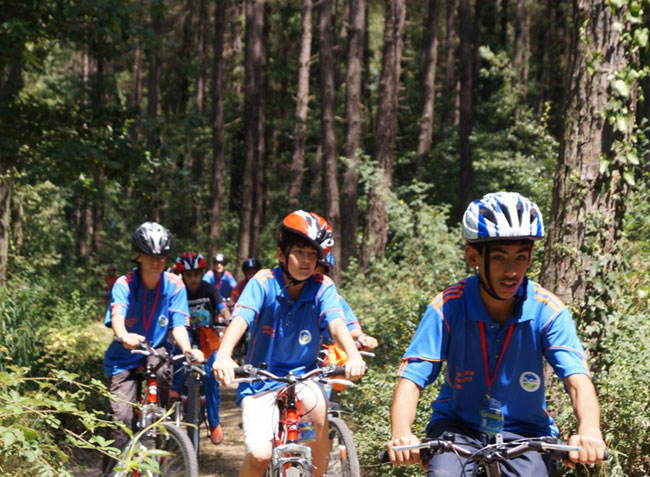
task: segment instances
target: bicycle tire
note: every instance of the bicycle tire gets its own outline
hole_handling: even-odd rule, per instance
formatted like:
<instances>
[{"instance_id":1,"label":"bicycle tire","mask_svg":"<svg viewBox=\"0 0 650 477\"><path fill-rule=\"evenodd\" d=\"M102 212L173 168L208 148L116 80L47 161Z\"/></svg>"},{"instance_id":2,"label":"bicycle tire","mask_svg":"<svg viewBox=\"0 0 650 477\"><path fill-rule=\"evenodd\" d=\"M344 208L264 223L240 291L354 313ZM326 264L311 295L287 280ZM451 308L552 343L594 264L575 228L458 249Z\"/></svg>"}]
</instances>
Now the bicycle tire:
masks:
<instances>
[{"instance_id":1,"label":"bicycle tire","mask_svg":"<svg viewBox=\"0 0 650 477\"><path fill-rule=\"evenodd\" d=\"M329 435L332 445L328 458L328 462L325 474L325 477L360 477L360 468L356 449L351 431L342 419L334 417L329 417Z\"/></svg>"},{"instance_id":2,"label":"bicycle tire","mask_svg":"<svg viewBox=\"0 0 650 477\"><path fill-rule=\"evenodd\" d=\"M196 375L192 373L187 378L187 402L185 408L185 422L192 425L187 426L187 432L196 454L198 457L199 449L200 433L199 429L201 422L200 416L201 414L201 407L199 385Z\"/></svg>"},{"instance_id":3,"label":"bicycle tire","mask_svg":"<svg viewBox=\"0 0 650 477\"><path fill-rule=\"evenodd\" d=\"M164 422L157 426L155 436L148 433L140 435L137 439L131 441L124 452L124 455L132 455L132 460L137 464L135 469L115 472L113 477L129 477L133 476L146 477L198 477L198 462L191 442L185 432L172 423ZM149 453L154 449L168 452L172 455L165 455L161 456Z\"/></svg>"}]
</instances>

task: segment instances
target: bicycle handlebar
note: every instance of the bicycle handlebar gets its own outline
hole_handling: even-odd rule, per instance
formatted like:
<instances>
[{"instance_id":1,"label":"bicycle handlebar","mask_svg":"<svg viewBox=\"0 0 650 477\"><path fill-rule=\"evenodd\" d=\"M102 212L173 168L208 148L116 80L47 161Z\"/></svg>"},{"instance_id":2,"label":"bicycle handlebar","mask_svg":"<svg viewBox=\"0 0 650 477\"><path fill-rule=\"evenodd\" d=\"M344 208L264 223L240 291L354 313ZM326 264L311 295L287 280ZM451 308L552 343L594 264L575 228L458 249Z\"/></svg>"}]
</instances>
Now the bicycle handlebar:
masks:
<instances>
[{"instance_id":1,"label":"bicycle handlebar","mask_svg":"<svg viewBox=\"0 0 650 477\"><path fill-rule=\"evenodd\" d=\"M536 438L527 438L506 442L488 445L484 447L470 450L460 446L449 440L441 439L426 440L418 444L399 446L394 446L393 451L401 451L423 449L422 456L426 461L434 454L441 451L453 452L472 461L487 463L497 461L503 461L518 457L527 452L534 451L547 454L554 460L560 460L568 457L569 451L580 451L581 447L568 445L555 438L549 437L540 437ZM379 462L384 463L390 462L388 451L384 450L378 453ZM609 453L606 449L604 459L608 459Z\"/></svg>"},{"instance_id":2,"label":"bicycle handlebar","mask_svg":"<svg viewBox=\"0 0 650 477\"><path fill-rule=\"evenodd\" d=\"M308 372L301 376L291 374L281 377L274 374L268 371L254 367L248 363L247 365L236 367L234 370L236 378L240 378L256 380L261 380L265 379L288 384L293 384L311 379L320 374L319 378L327 378L331 376L335 376L345 374L345 366L339 366L329 365L318 368Z\"/></svg>"},{"instance_id":3,"label":"bicycle handlebar","mask_svg":"<svg viewBox=\"0 0 650 477\"><path fill-rule=\"evenodd\" d=\"M154 356L164 361L173 362L183 360L184 362L184 366L189 370L205 376L206 372L202 369L194 364L191 357L187 354L180 354L173 356L166 352L160 353L153 347L151 342L142 342L138 344L138 348L130 350L132 354L141 354L145 356ZM115 336L113 341L123 343L122 338Z\"/></svg>"}]
</instances>

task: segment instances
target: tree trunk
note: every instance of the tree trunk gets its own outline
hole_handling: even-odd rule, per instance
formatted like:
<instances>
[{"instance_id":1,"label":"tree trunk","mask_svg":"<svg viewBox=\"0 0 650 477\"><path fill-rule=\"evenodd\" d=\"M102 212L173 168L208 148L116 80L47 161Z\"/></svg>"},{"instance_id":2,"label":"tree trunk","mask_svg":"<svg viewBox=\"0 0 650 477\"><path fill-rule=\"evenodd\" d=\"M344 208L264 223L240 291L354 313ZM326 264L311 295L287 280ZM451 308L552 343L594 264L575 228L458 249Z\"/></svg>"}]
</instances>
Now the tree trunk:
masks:
<instances>
[{"instance_id":1,"label":"tree trunk","mask_svg":"<svg viewBox=\"0 0 650 477\"><path fill-rule=\"evenodd\" d=\"M442 119L443 125L456 125L458 120L457 106L458 96L458 78L456 72L457 40L457 4L458 0L448 0L446 8L446 32L445 55L445 73L443 85L443 90L444 106Z\"/></svg>"},{"instance_id":2,"label":"tree trunk","mask_svg":"<svg viewBox=\"0 0 650 477\"><path fill-rule=\"evenodd\" d=\"M299 68L296 98L296 120L294 131L291 170L289 179L288 200L290 208L295 211L299 206L299 201L304 171L306 122L308 113L309 87L309 79L312 35L312 0L303 0L302 13L302 23L301 46L299 58Z\"/></svg>"},{"instance_id":3,"label":"tree trunk","mask_svg":"<svg viewBox=\"0 0 650 477\"><path fill-rule=\"evenodd\" d=\"M335 120L336 110L336 97L334 73L334 62L332 49L333 43L332 6L331 0L321 0L319 11L320 88L321 92L321 134L323 149L323 210L326 218L332 227L335 243L340 243L341 232L340 227L340 215L338 181L338 158L336 140ZM331 250L336 262L340 264L341 248L336 246ZM335 279L340 277L338 266L335 270Z\"/></svg>"},{"instance_id":4,"label":"tree trunk","mask_svg":"<svg viewBox=\"0 0 650 477\"><path fill-rule=\"evenodd\" d=\"M473 116L472 95L473 87L472 83L473 65L471 30L471 11L470 0L460 0L459 6L460 36L460 121L459 125L460 145L460 173L458 213L462 214L468 204L473 198L473 180L472 147L470 140L473 124Z\"/></svg>"},{"instance_id":5,"label":"tree trunk","mask_svg":"<svg viewBox=\"0 0 650 477\"><path fill-rule=\"evenodd\" d=\"M235 56L237 56L242 52L241 31L241 26L240 17L242 10L242 6L245 0L231 0L230 18L231 34L232 51Z\"/></svg>"},{"instance_id":6,"label":"tree trunk","mask_svg":"<svg viewBox=\"0 0 650 477\"><path fill-rule=\"evenodd\" d=\"M20 256L24 237L22 225L24 221L24 209L23 200L20 195L12 194L12 202L13 204L10 224L12 231L12 236L14 251L16 255Z\"/></svg>"},{"instance_id":7,"label":"tree trunk","mask_svg":"<svg viewBox=\"0 0 650 477\"><path fill-rule=\"evenodd\" d=\"M149 64L147 118L149 122L147 137L147 149L154 154L156 148L159 136L156 120L158 113L160 98L160 84L162 65L162 61L161 48L158 42L162 41L163 5L157 0L151 0L151 23L153 32L155 36L153 43L148 55ZM153 197L149 205L150 209L149 214L152 220L160 222L160 213L161 201L159 192L154 192ZM155 182L161 181L160 171L155 171Z\"/></svg>"},{"instance_id":8,"label":"tree trunk","mask_svg":"<svg viewBox=\"0 0 650 477\"><path fill-rule=\"evenodd\" d=\"M264 16L264 0L246 0L245 56L245 94L244 117L244 158L242 188L242 198L240 216L238 263L242 263L250 254L252 239L252 227L254 207L254 193L255 179L254 168L256 161L259 137L260 91L262 87L260 75L260 65L264 48L262 44L263 40Z\"/></svg>"},{"instance_id":9,"label":"tree trunk","mask_svg":"<svg viewBox=\"0 0 650 477\"><path fill-rule=\"evenodd\" d=\"M5 286L7 272L10 235L10 215L12 191L14 178L14 166L13 161L8 160L3 156L0 161L0 287Z\"/></svg>"},{"instance_id":10,"label":"tree trunk","mask_svg":"<svg viewBox=\"0 0 650 477\"><path fill-rule=\"evenodd\" d=\"M79 258L84 262L87 261L90 255L93 230L92 220L93 216L92 205L85 190L79 190L79 195L77 199L78 213L79 218L77 232L77 249Z\"/></svg>"},{"instance_id":11,"label":"tree trunk","mask_svg":"<svg viewBox=\"0 0 650 477\"><path fill-rule=\"evenodd\" d=\"M358 153L361 146L362 129L361 114L362 73L366 20L366 0L356 0L351 3L346 81L345 128L345 137L344 154L346 159L342 165L341 214L341 269L346 269L349 263L349 259L357 254L358 202Z\"/></svg>"},{"instance_id":12,"label":"tree trunk","mask_svg":"<svg viewBox=\"0 0 650 477\"><path fill-rule=\"evenodd\" d=\"M259 238L262 225L264 197L264 174L266 151L266 84L267 46L269 39L269 26L266 18L269 6L268 1L263 4L262 21L262 30L261 53L257 67L256 65L259 88L258 95L258 103L256 149L254 167L255 175L254 179L253 200L253 211L251 229L251 242L248 256L252 256L256 255L259 247ZM243 263L242 259L239 263Z\"/></svg>"},{"instance_id":13,"label":"tree trunk","mask_svg":"<svg viewBox=\"0 0 650 477\"><path fill-rule=\"evenodd\" d=\"M211 95L212 111L212 173L210 203L210 212L208 238L210 255L214 256L218 249L218 243L221 230L222 212L222 206L224 198L225 164L225 155L224 140L225 136L224 125L223 92L223 85L224 63L223 53L225 37L225 13L226 6L224 0L217 0L215 13L213 65Z\"/></svg>"},{"instance_id":14,"label":"tree trunk","mask_svg":"<svg viewBox=\"0 0 650 477\"><path fill-rule=\"evenodd\" d=\"M440 2L436 0L429 0L429 9L427 25L427 35L425 68L423 76L423 106L420 118L420 129L418 141L417 158L417 170L419 176L429 158L432 143L434 120L435 82L437 60L438 40L438 20Z\"/></svg>"},{"instance_id":15,"label":"tree trunk","mask_svg":"<svg viewBox=\"0 0 650 477\"><path fill-rule=\"evenodd\" d=\"M178 104L176 106L177 111L183 111L188 106L190 97L189 92L190 83L189 62L191 55L193 35L192 28L194 13L194 0L187 0L183 16L182 39L181 46L179 51L178 66L174 69L179 76Z\"/></svg>"},{"instance_id":16,"label":"tree trunk","mask_svg":"<svg viewBox=\"0 0 650 477\"><path fill-rule=\"evenodd\" d=\"M97 254L101 254L103 247L103 235L104 213L105 190L106 184L105 176L103 171L99 171L96 175L96 187L97 191L95 195L93 215L93 225L94 223L92 240L93 246L93 252Z\"/></svg>"},{"instance_id":17,"label":"tree trunk","mask_svg":"<svg viewBox=\"0 0 650 477\"><path fill-rule=\"evenodd\" d=\"M518 75L519 82L525 91L527 85L529 73L530 41L530 17L528 0L517 0L515 23L515 44L513 62L514 68Z\"/></svg>"},{"instance_id":18,"label":"tree trunk","mask_svg":"<svg viewBox=\"0 0 650 477\"><path fill-rule=\"evenodd\" d=\"M197 37L197 60L198 66L196 86L195 97L195 102L197 111L204 112L205 73L205 53L206 33L207 7L206 0L199 0L199 9ZM222 0L217 0L217 11L221 6ZM222 50L223 48L223 39L222 41Z\"/></svg>"},{"instance_id":19,"label":"tree trunk","mask_svg":"<svg viewBox=\"0 0 650 477\"><path fill-rule=\"evenodd\" d=\"M361 261L362 268L366 268L374 258L383 256L387 240L388 218L385 204L392 184L393 163L397 133L398 93L401 68L400 67L403 48L403 37L405 18L405 2L401 0L387 0L384 33L383 61L380 81L373 152L379 175L369 193Z\"/></svg>"},{"instance_id":20,"label":"tree trunk","mask_svg":"<svg viewBox=\"0 0 650 477\"><path fill-rule=\"evenodd\" d=\"M555 30L555 26L557 15L557 8L555 0L547 0L546 13L542 22L544 26L540 35L540 49L542 52L539 77L539 93L537 111L540 116L543 114L546 101L549 99L549 92L551 85L551 70L553 67L551 63L551 58L554 58Z\"/></svg>"},{"instance_id":21,"label":"tree trunk","mask_svg":"<svg viewBox=\"0 0 650 477\"><path fill-rule=\"evenodd\" d=\"M131 95L131 99L130 106L139 109L141 104L142 98L142 89L141 66L142 49L138 44L134 52L133 72L132 77Z\"/></svg>"},{"instance_id":22,"label":"tree trunk","mask_svg":"<svg viewBox=\"0 0 650 477\"><path fill-rule=\"evenodd\" d=\"M624 199L629 187L622 177L624 166L614 160L617 153L614 149L615 141L629 141L634 129L633 121L636 96L636 84L625 99L610 89L612 73L621 71L626 65L625 49L620 37L620 32L612 27L616 22L625 23L624 17L613 13L609 3L603 0L579 0L575 6L573 31L575 36L572 43L570 81L564 113L564 123L557 168L555 173L551 214L541 273L541 282L565 302L584 306L587 297L608 300L597 282L607 283L607 274L616 264L620 251L617 247L624 214ZM608 109L612 96L616 96L630 113L624 132L607 121L604 112ZM589 321L600 318L592 311L579 318ZM600 171L602 159L611 161L607 172Z\"/></svg>"}]
</instances>

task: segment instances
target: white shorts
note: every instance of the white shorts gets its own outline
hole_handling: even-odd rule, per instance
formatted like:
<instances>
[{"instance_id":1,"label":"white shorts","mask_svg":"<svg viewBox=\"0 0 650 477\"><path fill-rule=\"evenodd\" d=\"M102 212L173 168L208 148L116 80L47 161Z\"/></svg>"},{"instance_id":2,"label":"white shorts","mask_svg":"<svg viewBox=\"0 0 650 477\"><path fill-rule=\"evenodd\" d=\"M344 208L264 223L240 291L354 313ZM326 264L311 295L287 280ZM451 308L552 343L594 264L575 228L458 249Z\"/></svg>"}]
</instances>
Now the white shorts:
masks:
<instances>
[{"instance_id":1,"label":"white shorts","mask_svg":"<svg viewBox=\"0 0 650 477\"><path fill-rule=\"evenodd\" d=\"M252 450L265 447L272 443L274 432L277 428L279 417L279 412L276 402L280 388L244 397L241 403L242 411L242 419L246 454ZM312 381L296 384L297 397L301 401L303 409L308 415L309 410L321 403L321 408L326 409L327 398L322 384Z\"/></svg>"}]
</instances>

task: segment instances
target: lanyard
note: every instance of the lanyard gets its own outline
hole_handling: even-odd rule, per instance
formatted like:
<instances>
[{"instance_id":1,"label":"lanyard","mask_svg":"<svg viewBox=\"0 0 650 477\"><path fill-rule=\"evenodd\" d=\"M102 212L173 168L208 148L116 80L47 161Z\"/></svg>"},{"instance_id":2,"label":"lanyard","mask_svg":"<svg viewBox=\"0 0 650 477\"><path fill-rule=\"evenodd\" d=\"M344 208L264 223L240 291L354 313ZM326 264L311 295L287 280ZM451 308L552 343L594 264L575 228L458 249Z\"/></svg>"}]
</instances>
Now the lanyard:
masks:
<instances>
[{"instance_id":1,"label":"lanyard","mask_svg":"<svg viewBox=\"0 0 650 477\"><path fill-rule=\"evenodd\" d=\"M497 372L502 360L514 329L514 324L510 325L509 329L500 354L495 368L491 377L490 378L488 367L487 348L486 343L484 323L479 320L479 324L481 335L481 341L484 364L485 373L487 388L487 393L488 399L490 394L490 388L496 377Z\"/></svg>"},{"instance_id":2,"label":"lanyard","mask_svg":"<svg viewBox=\"0 0 650 477\"><path fill-rule=\"evenodd\" d=\"M152 308L147 320L146 314L147 290L145 285L144 290L143 294L144 296L143 305L143 321L145 329L145 332L147 332L150 326L156 307L159 296L162 281L164 277L161 277L158 283L156 294Z\"/></svg>"}]
</instances>

